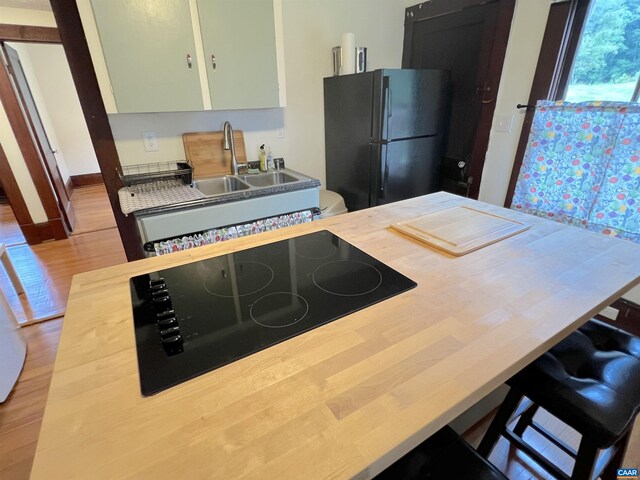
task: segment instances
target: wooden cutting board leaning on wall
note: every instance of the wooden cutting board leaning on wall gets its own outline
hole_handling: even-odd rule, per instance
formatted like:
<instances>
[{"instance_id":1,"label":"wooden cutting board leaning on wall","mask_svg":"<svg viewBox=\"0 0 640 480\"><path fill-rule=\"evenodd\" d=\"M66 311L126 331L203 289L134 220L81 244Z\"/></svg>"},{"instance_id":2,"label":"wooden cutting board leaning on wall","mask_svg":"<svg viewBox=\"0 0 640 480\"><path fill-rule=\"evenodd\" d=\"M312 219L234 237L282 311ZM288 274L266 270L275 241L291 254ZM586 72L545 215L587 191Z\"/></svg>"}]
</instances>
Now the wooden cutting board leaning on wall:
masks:
<instances>
[{"instance_id":1,"label":"wooden cutting board leaning on wall","mask_svg":"<svg viewBox=\"0 0 640 480\"><path fill-rule=\"evenodd\" d=\"M212 132L198 132L184 133L182 137L185 151L186 159L191 162L194 168L194 178L199 179L215 176L227 175L231 173L231 150L224 150L224 131L214 131ZM235 144L236 157L239 164L246 163L247 161L243 132L240 130L235 130L233 135Z\"/></svg>"}]
</instances>

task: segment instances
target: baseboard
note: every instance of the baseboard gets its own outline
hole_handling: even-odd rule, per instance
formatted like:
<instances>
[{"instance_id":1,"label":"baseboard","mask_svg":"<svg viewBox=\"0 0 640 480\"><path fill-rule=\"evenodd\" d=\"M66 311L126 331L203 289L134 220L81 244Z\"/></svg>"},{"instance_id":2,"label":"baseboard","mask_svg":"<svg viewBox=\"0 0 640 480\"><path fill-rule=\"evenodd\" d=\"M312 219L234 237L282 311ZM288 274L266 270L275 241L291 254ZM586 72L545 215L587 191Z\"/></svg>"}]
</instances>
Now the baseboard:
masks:
<instances>
[{"instance_id":1,"label":"baseboard","mask_svg":"<svg viewBox=\"0 0 640 480\"><path fill-rule=\"evenodd\" d=\"M62 219L58 218L44 223L34 224L33 223L29 224L19 225L26 240L29 245L37 244L51 240L60 240L68 238Z\"/></svg>"},{"instance_id":2,"label":"baseboard","mask_svg":"<svg viewBox=\"0 0 640 480\"><path fill-rule=\"evenodd\" d=\"M70 198L71 198L73 191L74 188L71 177L68 177L65 183L65 188L69 197Z\"/></svg>"},{"instance_id":3,"label":"baseboard","mask_svg":"<svg viewBox=\"0 0 640 480\"><path fill-rule=\"evenodd\" d=\"M610 305L619 311L616 321L599 315L596 315L596 318L605 322L611 325L622 329L637 336L640 336L640 305L626 299L620 298Z\"/></svg>"},{"instance_id":4,"label":"baseboard","mask_svg":"<svg viewBox=\"0 0 640 480\"><path fill-rule=\"evenodd\" d=\"M72 186L76 188L80 187L100 184L104 183L103 178L101 173L89 173L91 174L74 175L70 177L71 182Z\"/></svg>"}]
</instances>

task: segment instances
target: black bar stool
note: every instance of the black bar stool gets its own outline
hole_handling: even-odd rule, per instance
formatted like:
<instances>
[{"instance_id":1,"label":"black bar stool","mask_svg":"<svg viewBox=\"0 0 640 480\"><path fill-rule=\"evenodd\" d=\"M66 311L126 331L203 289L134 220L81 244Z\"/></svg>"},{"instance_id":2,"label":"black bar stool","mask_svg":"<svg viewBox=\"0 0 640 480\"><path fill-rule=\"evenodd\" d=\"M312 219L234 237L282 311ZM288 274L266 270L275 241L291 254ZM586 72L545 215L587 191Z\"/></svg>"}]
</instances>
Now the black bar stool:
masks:
<instances>
[{"instance_id":1,"label":"black bar stool","mask_svg":"<svg viewBox=\"0 0 640 480\"><path fill-rule=\"evenodd\" d=\"M501 435L533 459L555 477L562 479L591 479L600 475L603 480L615 479L624 457L634 421L640 410L640 338L596 320L591 320L509 380L510 391L479 446L478 452L487 458ZM526 428L532 428L576 460L572 474L567 474L551 463L524 441L523 436ZM583 436L577 452L534 421L533 417L540 406ZM519 417L512 431L506 427Z\"/></svg>"},{"instance_id":2,"label":"black bar stool","mask_svg":"<svg viewBox=\"0 0 640 480\"><path fill-rule=\"evenodd\" d=\"M439 431L406 455L375 477L378 480L449 480L453 478L464 480L509 480L497 468L484 459L449 427L445 427Z\"/></svg>"}]
</instances>

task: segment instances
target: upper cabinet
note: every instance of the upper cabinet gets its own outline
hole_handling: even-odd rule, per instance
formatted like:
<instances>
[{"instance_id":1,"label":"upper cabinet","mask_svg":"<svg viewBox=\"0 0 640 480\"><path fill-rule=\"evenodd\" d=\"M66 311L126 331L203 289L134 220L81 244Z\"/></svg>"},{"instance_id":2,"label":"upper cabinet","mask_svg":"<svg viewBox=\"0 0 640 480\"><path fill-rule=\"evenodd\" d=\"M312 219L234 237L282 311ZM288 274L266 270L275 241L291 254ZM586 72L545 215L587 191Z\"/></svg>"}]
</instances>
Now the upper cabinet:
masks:
<instances>
[{"instance_id":1,"label":"upper cabinet","mask_svg":"<svg viewBox=\"0 0 640 480\"><path fill-rule=\"evenodd\" d=\"M205 54L208 83L213 109L220 110L243 108L265 108L279 106L278 74L276 48L276 35L274 17L274 5L269 0L198 0L197 4L202 41Z\"/></svg>"},{"instance_id":2,"label":"upper cabinet","mask_svg":"<svg viewBox=\"0 0 640 480\"><path fill-rule=\"evenodd\" d=\"M122 113L202 110L204 106L201 90L193 31L188 1L156 0L152 2L140 0L92 0L92 6L113 93L118 111Z\"/></svg>"},{"instance_id":3,"label":"upper cabinet","mask_svg":"<svg viewBox=\"0 0 640 480\"><path fill-rule=\"evenodd\" d=\"M130 113L246 109L280 107L285 106L282 34L281 0L77 0L107 113Z\"/></svg>"}]
</instances>

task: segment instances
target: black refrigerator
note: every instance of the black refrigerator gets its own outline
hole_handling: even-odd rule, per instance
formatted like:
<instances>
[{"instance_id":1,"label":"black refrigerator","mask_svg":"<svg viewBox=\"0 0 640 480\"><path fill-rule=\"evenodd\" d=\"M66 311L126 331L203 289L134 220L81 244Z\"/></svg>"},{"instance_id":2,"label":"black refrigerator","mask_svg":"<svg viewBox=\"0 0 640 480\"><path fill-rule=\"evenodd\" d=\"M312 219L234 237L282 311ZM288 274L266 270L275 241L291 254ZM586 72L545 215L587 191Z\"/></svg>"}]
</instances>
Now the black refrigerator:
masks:
<instances>
[{"instance_id":1,"label":"black refrigerator","mask_svg":"<svg viewBox=\"0 0 640 480\"><path fill-rule=\"evenodd\" d=\"M445 136L449 91L449 71L443 70L380 69L370 72L324 78L325 147L327 189L335 191L342 196L349 211L397 201L434 192L440 190L441 147Z\"/></svg>"}]
</instances>

